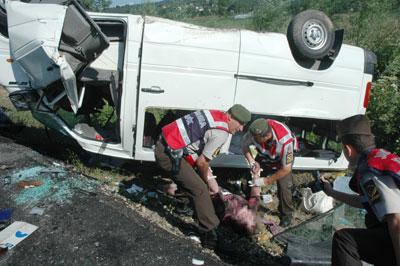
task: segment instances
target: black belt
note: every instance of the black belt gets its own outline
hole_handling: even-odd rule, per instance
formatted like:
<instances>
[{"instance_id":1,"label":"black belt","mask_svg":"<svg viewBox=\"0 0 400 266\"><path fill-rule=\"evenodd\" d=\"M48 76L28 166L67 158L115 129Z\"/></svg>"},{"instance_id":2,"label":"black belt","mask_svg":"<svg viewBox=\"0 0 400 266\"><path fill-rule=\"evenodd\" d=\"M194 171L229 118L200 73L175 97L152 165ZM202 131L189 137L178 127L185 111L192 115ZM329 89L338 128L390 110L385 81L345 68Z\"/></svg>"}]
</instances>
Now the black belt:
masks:
<instances>
[{"instance_id":1,"label":"black belt","mask_svg":"<svg viewBox=\"0 0 400 266\"><path fill-rule=\"evenodd\" d=\"M165 147L165 152L171 160L172 167L171 168L171 172L175 175L179 172L181 161L184 155L184 149L179 149L175 150L170 147L165 140L162 134L161 134L159 138L160 143Z\"/></svg>"}]
</instances>

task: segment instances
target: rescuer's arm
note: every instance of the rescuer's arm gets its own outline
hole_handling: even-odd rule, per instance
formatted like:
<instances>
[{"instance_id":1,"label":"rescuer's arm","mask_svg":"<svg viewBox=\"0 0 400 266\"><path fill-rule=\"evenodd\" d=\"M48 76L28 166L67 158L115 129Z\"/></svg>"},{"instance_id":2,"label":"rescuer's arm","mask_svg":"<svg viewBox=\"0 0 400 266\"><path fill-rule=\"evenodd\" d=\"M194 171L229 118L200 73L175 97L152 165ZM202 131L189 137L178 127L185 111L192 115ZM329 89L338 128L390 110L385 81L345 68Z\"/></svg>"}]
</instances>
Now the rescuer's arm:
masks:
<instances>
[{"instance_id":1,"label":"rescuer's arm","mask_svg":"<svg viewBox=\"0 0 400 266\"><path fill-rule=\"evenodd\" d=\"M258 179L254 179L253 182L256 186L266 186L270 185L274 182L290 174L292 170L292 166L294 161L294 157L293 144L289 142L284 148L281 160L281 168L273 174L267 177L262 178Z\"/></svg>"},{"instance_id":2,"label":"rescuer's arm","mask_svg":"<svg viewBox=\"0 0 400 266\"><path fill-rule=\"evenodd\" d=\"M353 207L358 208L363 208L362 201L362 196L355 194L350 194L338 191L333 189L333 188L329 181L324 178L323 174L320 178L322 182L324 192L329 196L339 201L347 204Z\"/></svg>"}]
</instances>

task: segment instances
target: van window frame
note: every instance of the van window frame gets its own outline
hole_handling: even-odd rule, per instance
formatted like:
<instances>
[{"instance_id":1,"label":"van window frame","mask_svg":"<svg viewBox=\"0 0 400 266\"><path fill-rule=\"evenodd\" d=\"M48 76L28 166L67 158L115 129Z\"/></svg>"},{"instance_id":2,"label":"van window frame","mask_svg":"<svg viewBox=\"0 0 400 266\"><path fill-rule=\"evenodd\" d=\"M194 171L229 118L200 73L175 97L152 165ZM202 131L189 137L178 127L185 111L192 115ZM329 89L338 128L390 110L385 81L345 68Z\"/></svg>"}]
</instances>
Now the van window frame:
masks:
<instances>
[{"instance_id":1,"label":"van window frame","mask_svg":"<svg viewBox=\"0 0 400 266\"><path fill-rule=\"evenodd\" d=\"M3 9L0 5L0 35L4 37L5 38L9 39L8 30L7 17L7 13L5 9Z\"/></svg>"}]
</instances>

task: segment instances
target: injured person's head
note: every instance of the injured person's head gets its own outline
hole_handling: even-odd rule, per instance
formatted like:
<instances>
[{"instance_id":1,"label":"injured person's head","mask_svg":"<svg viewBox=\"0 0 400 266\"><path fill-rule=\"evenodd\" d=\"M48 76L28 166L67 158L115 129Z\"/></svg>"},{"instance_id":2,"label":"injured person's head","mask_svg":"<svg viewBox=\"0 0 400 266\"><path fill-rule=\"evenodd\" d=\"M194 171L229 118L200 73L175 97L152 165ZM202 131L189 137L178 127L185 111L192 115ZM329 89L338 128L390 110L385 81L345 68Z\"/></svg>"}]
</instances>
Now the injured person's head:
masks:
<instances>
[{"instance_id":1,"label":"injured person's head","mask_svg":"<svg viewBox=\"0 0 400 266\"><path fill-rule=\"evenodd\" d=\"M241 233L251 234L255 233L257 227L256 220L256 208L249 207L248 201L239 195L231 194L224 195L219 193L218 196L214 197L214 203L216 211L222 223L226 224L232 227L236 232Z\"/></svg>"}]
</instances>

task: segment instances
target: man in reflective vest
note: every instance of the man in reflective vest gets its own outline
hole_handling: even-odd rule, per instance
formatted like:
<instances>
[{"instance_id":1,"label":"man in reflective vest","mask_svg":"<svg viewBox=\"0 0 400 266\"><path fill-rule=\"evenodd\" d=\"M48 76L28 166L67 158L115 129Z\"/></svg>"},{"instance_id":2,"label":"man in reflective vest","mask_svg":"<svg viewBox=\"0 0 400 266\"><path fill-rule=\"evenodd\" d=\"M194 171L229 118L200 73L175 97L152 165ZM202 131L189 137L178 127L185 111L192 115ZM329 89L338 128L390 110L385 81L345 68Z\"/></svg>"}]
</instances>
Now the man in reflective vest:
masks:
<instances>
[{"instance_id":1,"label":"man in reflective vest","mask_svg":"<svg viewBox=\"0 0 400 266\"><path fill-rule=\"evenodd\" d=\"M266 174L270 174L268 177L253 179L253 185L258 187L271 185L273 182L277 181L278 194L279 204L278 208L280 213L280 225L286 227L290 225L292 221L293 206L292 199L292 188L293 184L292 177L292 167L294 160L294 149L296 145L296 140L292 133L286 125L275 120L259 118L253 121L243 139L242 144L243 153L249 163L251 172L253 176L259 174L261 167ZM254 145L258 154L254 157L250 150L250 145Z\"/></svg>"},{"instance_id":2,"label":"man in reflective vest","mask_svg":"<svg viewBox=\"0 0 400 266\"><path fill-rule=\"evenodd\" d=\"M251 119L251 114L243 105L236 104L229 109L226 113L218 110L202 110L190 113L163 127L160 139L156 144L155 153L155 157L158 164L162 169L173 174L176 183L189 192L193 199L195 209L201 233L201 238L203 246L209 248L216 248L217 240L216 228L219 224L219 220L215 213L210 194L219 193L219 186L209 167L209 162L218 155L221 148L228 139L229 135L243 130L244 125Z\"/></svg>"},{"instance_id":3,"label":"man in reflective vest","mask_svg":"<svg viewBox=\"0 0 400 266\"><path fill-rule=\"evenodd\" d=\"M320 177L324 185L324 190L326 194L353 207L366 209L367 213L365 217L366 229L356 228L339 230L334 233L332 245L332 265L362 265L362 261L375 265L400 265L400 157L382 149L375 148L374 136L372 135L368 119L363 115L356 115L341 121L338 125L338 134L342 142L344 155L348 159L350 168L354 169L354 173L349 185L356 194L349 194L334 190L326 178Z\"/></svg>"}]
</instances>

